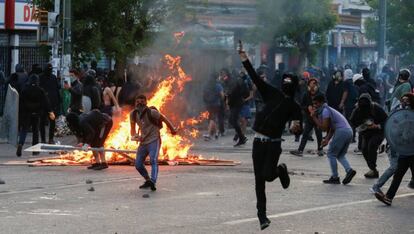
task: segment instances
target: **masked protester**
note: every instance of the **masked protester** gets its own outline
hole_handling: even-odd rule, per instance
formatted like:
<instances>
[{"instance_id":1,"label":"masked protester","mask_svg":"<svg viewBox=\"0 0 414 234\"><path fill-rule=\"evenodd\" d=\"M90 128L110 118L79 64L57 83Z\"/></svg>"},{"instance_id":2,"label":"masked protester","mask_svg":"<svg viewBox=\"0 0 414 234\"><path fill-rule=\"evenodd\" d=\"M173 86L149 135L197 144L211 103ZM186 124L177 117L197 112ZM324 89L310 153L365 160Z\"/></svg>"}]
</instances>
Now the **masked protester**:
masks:
<instances>
[{"instance_id":1,"label":"masked protester","mask_svg":"<svg viewBox=\"0 0 414 234\"><path fill-rule=\"evenodd\" d=\"M78 141L78 146L83 147L87 147L89 146L98 148L104 146L105 141L108 136L113 124L113 122L110 116L101 112L96 109L86 113L80 115L74 112L69 113L66 117L66 120L70 129L75 135ZM105 152L99 152L93 151L93 155L95 159L95 163L86 168L96 170L100 170L108 168L105 156Z\"/></svg>"},{"instance_id":2,"label":"masked protester","mask_svg":"<svg viewBox=\"0 0 414 234\"><path fill-rule=\"evenodd\" d=\"M51 72L53 72L53 68L51 64L48 64L44 67L43 72L40 76L40 85L45 91L49 100L51 110L52 110L55 116L59 115L58 114L61 102L60 91L60 86L56 76ZM46 141L46 136L45 127L49 121L49 127L48 144L54 144L55 121L48 118L46 113L43 113L40 122L40 129L41 141L45 143Z\"/></svg>"},{"instance_id":3,"label":"masked protester","mask_svg":"<svg viewBox=\"0 0 414 234\"><path fill-rule=\"evenodd\" d=\"M249 91L244 81L239 77L235 77L230 74L225 68L220 73L221 78L224 82L224 87L226 98L227 105L230 111L229 121L236 133L233 140L238 142L233 146L237 147L246 144L248 138L244 134L240 125L240 114L244 103L245 93L249 96Z\"/></svg>"},{"instance_id":4,"label":"masked protester","mask_svg":"<svg viewBox=\"0 0 414 234\"><path fill-rule=\"evenodd\" d=\"M21 108L20 106L21 113L19 117L21 117L21 127L16 154L19 158L22 153L22 148L25 142L26 137L28 131L31 126L32 130L32 145L39 143L39 127L40 117L43 112L48 113L50 119L56 119L52 111L51 111L47 96L45 92L39 85L39 77L36 75L32 75L29 79L29 83L25 86L21 92L21 102L20 100ZM34 152L33 154L38 154L38 152Z\"/></svg>"},{"instance_id":5,"label":"masked protester","mask_svg":"<svg viewBox=\"0 0 414 234\"><path fill-rule=\"evenodd\" d=\"M384 128L387 117L386 113L377 103L372 102L370 94L364 93L359 98L357 108L355 108L350 118L350 122L354 125L361 136L361 149L370 171L363 175L367 178L378 178L379 174L377 170L377 164L376 166L377 156L377 152L378 148L381 144L384 139Z\"/></svg>"},{"instance_id":6,"label":"masked protester","mask_svg":"<svg viewBox=\"0 0 414 234\"><path fill-rule=\"evenodd\" d=\"M344 110L346 100L348 95L348 91L345 86L345 84L343 80L343 72L340 70L334 72L332 79L328 85L326 92L326 97L327 103L329 106L342 113Z\"/></svg>"},{"instance_id":7,"label":"masked protester","mask_svg":"<svg viewBox=\"0 0 414 234\"><path fill-rule=\"evenodd\" d=\"M414 190L414 155L398 155L397 164L395 170L393 179L391 184L386 194L384 194L379 190L375 191L375 195L378 200L389 206L391 206L393 200L398 190L404 176L408 169L411 168L412 178L408 186ZM408 110L414 111L414 94L410 93L406 93L408 94L403 95L401 99L401 107L405 109L410 109ZM390 168L394 166L395 168L395 159L391 160L390 158ZM388 179L392 175L387 175ZM380 179L383 177L382 175Z\"/></svg>"},{"instance_id":8,"label":"masked protester","mask_svg":"<svg viewBox=\"0 0 414 234\"><path fill-rule=\"evenodd\" d=\"M340 184L340 180L337 167L337 161L339 161L346 171L346 175L342 182L345 185L351 182L356 173L356 171L352 169L346 157L347 151L352 140L352 129L345 117L342 114L326 104L324 95L318 95L313 98L313 109L310 109L310 114L315 123L322 131L326 131L327 135L322 142L322 146L325 146L329 144L327 155L330 165L332 174L330 178L323 181L323 183L330 184Z\"/></svg>"},{"instance_id":9,"label":"masked protester","mask_svg":"<svg viewBox=\"0 0 414 234\"><path fill-rule=\"evenodd\" d=\"M173 135L177 133L176 129L169 120L154 107L147 107L147 98L143 95L138 95L135 99L135 109L130 114L130 132L132 139L139 142L135 164L136 169L145 180L144 184L139 187L141 189L151 188L152 192L156 190L156 185L158 174L158 161L159 151L161 147L161 143L160 130L165 122ZM151 178L149 175L144 164L145 160L148 154L150 158L151 170ZM136 124L139 128L139 132L136 131Z\"/></svg>"},{"instance_id":10,"label":"masked protester","mask_svg":"<svg viewBox=\"0 0 414 234\"><path fill-rule=\"evenodd\" d=\"M312 102L313 98L317 95L323 95L319 90L319 82L315 79L310 79L308 82L307 92L304 96L301 103L302 109L304 116L304 123L305 125L301 141L298 150L294 151L290 151L291 154L298 156L303 156L303 152L308 140L311 136L312 129L313 131L314 129L317 140L318 152L318 156L322 156L324 155L321 144L322 138L322 133L320 129L316 127L313 121L309 111L312 107Z\"/></svg>"},{"instance_id":11,"label":"masked protester","mask_svg":"<svg viewBox=\"0 0 414 234\"><path fill-rule=\"evenodd\" d=\"M261 96L263 101L263 105L262 109L256 112L255 121L252 129L256 132L254 140L252 154L255 180L255 186L257 202L257 213L260 224L262 230L268 227L270 222L266 215L266 202L265 185L266 181L270 182L279 177L283 188L288 188L290 183L287 167L284 163L278 165L281 152L281 137L287 122L292 119L291 132L296 134L301 132L301 124L302 118L300 106L294 101L294 97L298 82L297 76L290 74L284 74L282 77L282 91L272 86L259 77L253 68L246 54L240 46L239 52L243 65L251 78Z\"/></svg>"},{"instance_id":12,"label":"masked protester","mask_svg":"<svg viewBox=\"0 0 414 234\"><path fill-rule=\"evenodd\" d=\"M71 94L71 98L68 112L73 112L79 114L83 113L82 99L83 89L83 85L80 81L79 79L79 75L76 70L72 70L69 75L70 79L71 80L65 80L64 83L64 89L68 90Z\"/></svg>"},{"instance_id":13,"label":"masked protester","mask_svg":"<svg viewBox=\"0 0 414 234\"><path fill-rule=\"evenodd\" d=\"M382 195L384 194L381 190L382 186L393 176L397 168L398 160L398 155L395 150L391 146L388 152L388 157L390 165L389 166L379 178L377 182L374 184L370 190L374 193L378 193ZM401 98L399 107L395 109L397 110L404 109L409 109L414 110L414 94L408 93ZM412 178L408 186L409 187L413 189L414 189L414 163L411 167L412 174ZM412 105L410 104L413 103Z\"/></svg>"}]
</instances>

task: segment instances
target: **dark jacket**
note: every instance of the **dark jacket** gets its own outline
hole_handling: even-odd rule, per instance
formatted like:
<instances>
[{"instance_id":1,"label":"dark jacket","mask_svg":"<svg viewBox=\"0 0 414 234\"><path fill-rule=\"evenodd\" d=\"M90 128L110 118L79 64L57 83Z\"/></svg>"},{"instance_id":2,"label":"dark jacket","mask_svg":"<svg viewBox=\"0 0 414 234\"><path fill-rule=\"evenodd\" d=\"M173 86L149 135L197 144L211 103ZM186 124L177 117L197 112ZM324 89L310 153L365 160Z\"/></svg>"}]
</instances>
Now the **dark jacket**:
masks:
<instances>
[{"instance_id":1,"label":"dark jacket","mask_svg":"<svg viewBox=\"0 0 414 234\"><path fill-rule=\"evenodd\" d=\"M91 100L91 110L94 109L99 109L101 105L101 95L100 90L97 85L95 81L95 78L91 76L86 76L84 80L83 93L84 96L88 96Z\"/></svg>"},{"instance_id":2,"label":"dark jacket","mask_svg":"<svg viewBox=\"0 0 414 234\"><path fill-rule=\"evenodd\" d=\"M46 93L49 100L50 105L53 110L57 110L59 107L61 101L60 92L59 93L60 86L56 76L49 71L46 71L40 75L40 87L43 88Z\"/></svg>"},{"instance_id":3,"label":"dark jacket","mask_svg":"<svg viewBox=\"0 0 414 234\"><path fill-rule=\"evenodd\" d=\"M78 113L80 113L83 108L82 107L82 101L83 87L82 83L78 80L76 80L71 83L71 87L69 90L69 91L71 95L70 107L71 111Z\"/></svg>"},{"instance_id":4,"label":"dark jacket","mask_svg":"<svg viewBox=\"0 0 414 234\"><path fill-rule=\"evenodd\" d=\"M31 80L23 89L21 93L21 100L20 104L21 106L20 110L24 116L24 114L31 114L33 113L38 114L45 112L50 112L50 107L48 99L46 93L38 84L38 80Z\"/></svg>"},{"instance_id":5,"label":"dark jacket","mask_svg":"<svg viewBox=\"0 0 414 234\"><path fill-rule=\"evenodd\" d=\"M342 99L343 94L345 91L345 85L343 81L342 81L337 84L336 85L334 80L331 80L326 91L326 99L329 106L339 111L339 106Z\"/></svg>"},{"instance_id":6,"label":"dark jacket","mask_svg":"<svg viewBox=\"0 0 414 234\"><path fill-rule=\"evenodd\" d=\"M229 80L225 81L225 92L227 96L228 104L230 108L235 107L240 107L243 105L244 101L242 90L244 89L245 83L241 78L236 78L232 77L234 78L229 78Z\"/></svg>"},{"instance_id":7,"label":"dark jacket","mask_svg":"<svg viewBox=\"0 0 414 234\"><path fill-rule=\"evenodd\" d=\"M277 88L267 83L258 76L248 59L243 64L253 82L256 86L258 91L262 97L264 105L262 110L257 111L253 128L257 132L271 138L280 138L286 125L289 120L298 120L302 122L301 106L294 101L293 97L286 96Z\"/></svg>"},{"instance_id":8,"label":"dark jacket","mask_svg":"<svg viewBox=\"0 0 414 234\"><path fill-rule=\"evenodd\" d=\"M356 127L360 126L360 125L365 123L365 121L370 119L371 120L376 124L380 124L381 125L381 129L368 129L362 132L361 133L362 136L371 136L377 134L384 134L384 131L385 123L387 119L387 115L385 111L377 104L375 103L371 103L371 109L365 110L359 107L355 108L351 115L350 120L351 124Z\"/></svg>"},{"instance_id":9,"label":"dark jacket","mask_svg":"<svg viewBox=\"0 0 414 234\"><path fill-rule=\"evenodd\" d=\"M72 129L79 140L80 142L84 143L91 144L96 141L96 138L99 138L98 134L99 136L101 130L111 119L112 118L107 115L103 113L102 113L98 110L91 110L90 112L81 114L79 117L79 126L76 127L76 129Z\"/></svg>"},{"instance_id":10,"label":"dark jacket","mask_svg":"<svg viewBox=\"0 0 414 234\"><path fill-rule=\"evenodd\" d=\"M370 83L362 79L359 80L355 82L355 84L358 89L359 94L360 96L365 93L369 94L374 102L379 103L381 102L380 95L378 91L377 93L376 87Z\"/></svg>"}]
</instances>

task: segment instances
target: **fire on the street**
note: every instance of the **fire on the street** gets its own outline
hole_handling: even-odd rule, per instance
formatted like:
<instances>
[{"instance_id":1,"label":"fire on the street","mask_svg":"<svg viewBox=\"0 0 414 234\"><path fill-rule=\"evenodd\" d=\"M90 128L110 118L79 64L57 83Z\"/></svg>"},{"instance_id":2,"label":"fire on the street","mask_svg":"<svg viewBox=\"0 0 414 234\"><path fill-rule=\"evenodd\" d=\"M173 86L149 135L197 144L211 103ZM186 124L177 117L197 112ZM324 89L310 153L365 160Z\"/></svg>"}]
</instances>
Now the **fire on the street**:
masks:
<instances>
[{"instance_id":1,"label":"fire on the street","mask_svg":"<svg viewBox=\"0 0 414 234\"><path fill-rule=\"evenodd\" d=\"M214 164L233 165L233 161L213 159L205 159L201 156L189 155L189 151L193 144L191 140L199 136L199 131L195 126L208 118L208 112L203 112L198 117L183 120L178 123L178 134L174 135L170 134L166 125L161 130L162 147L160 151L159 161L169 165L175 165L179 164L184 165L206 165L209 161ZM155 92L149 97L148 106L154 106L164 114L168 116L173 116L178 113L169 112L167 107L172 104L178 94L182 92L186 83L191 81L191 77L185 73L181 66L181 56L174 57L170 55L165 55L163 59L169 70L169 74L162 79ZM105 143L105 148L132 150L138 149L138 143L131 140L130 131L129 110L124 110L120 115L114 118L114 126ZM38 160L39 163L44 164L73 165L90 163L93 157L91 152L74 151L57 157ZM113 164L131 161L130 159L135 157L135 155L128 155L117 153L111 153L107 152L106 157L107 161Z\"/></svg>"}]
</instances>

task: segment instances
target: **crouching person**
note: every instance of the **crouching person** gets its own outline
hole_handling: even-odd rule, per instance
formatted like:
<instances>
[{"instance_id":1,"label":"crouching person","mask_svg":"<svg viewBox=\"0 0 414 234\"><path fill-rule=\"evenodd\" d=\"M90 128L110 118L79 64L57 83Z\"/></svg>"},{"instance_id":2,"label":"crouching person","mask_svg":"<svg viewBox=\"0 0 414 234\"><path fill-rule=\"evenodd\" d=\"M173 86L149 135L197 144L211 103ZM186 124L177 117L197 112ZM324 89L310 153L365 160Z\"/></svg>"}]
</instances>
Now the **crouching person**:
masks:
<instances>
[{"instance_id":1,"label":"crouching person","mask_svg":"<svg viewBox=\"0 0 414 234\"><path fill-rule=\"evenodd\" d=\"M111 118L109 115L102 113L98 110L95 109L87 113L79 114L72 112L67 115L66 119L68 123L70 130L74 133L78 140L78 146L83 146L86 144L96 148L103 147L106 139L112 127L113 123ZM93 151L93 154L96 162L89 166L88 169L100 170L108 168L108 165L105 158L105 152L103 151L99 152Z\"/></svg>"},{"instance_id":2,"label":"crouching person","mask_svg":"<svg viewBox=\"0 0 414 234\"><path fill-rule=\"evenodd\" d=\"M145 181L144 184L139 187L140 189L151 188L152 192L156 190L156 185L158 173L158 161L159 151L161 147L161 143L160 130L164 122L174 136L178 132L169 120L154 107L148 107L146 96L142 95L138 95L135 99L135 109L130 114L130 121L131 131L130 131L132 139L140 142L137 152L135 166L140 175L144 177ZM151 167L151 176L150 178L144 164L145 160L149 154ZM136 130L136 125L138 126L138 134Z\"/></svg>"}]
</instances>

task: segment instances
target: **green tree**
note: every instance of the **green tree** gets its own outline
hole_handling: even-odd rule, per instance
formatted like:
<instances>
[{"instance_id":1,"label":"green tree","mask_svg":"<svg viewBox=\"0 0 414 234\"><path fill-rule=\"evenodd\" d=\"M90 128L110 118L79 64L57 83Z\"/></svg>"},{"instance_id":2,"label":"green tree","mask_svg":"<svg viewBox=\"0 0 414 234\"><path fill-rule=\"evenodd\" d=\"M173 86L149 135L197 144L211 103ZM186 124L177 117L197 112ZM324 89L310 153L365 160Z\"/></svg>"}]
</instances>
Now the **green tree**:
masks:
<instances>
[{"instance_id":1,"label":"green tree","mask_svg":"<svg viewBox=\"0 0 414 234\"><path fill-rule=\"evenodd\" d=\"M403 65L408 65L413 63L414 57L414 16L413 12L414 8L414 1L410 0L387 0L387 15L386 38L386 42L391 54L400 56ZM365 25L367 29L367 35L368 39L377 41L379 37L379 24L377 18L371 18L366 21ZM379 7L379 0L365 0L374 10L378 11Z\"/></svg>"},{"instance_id":2,"label":"green tree","mask_svg":"<svg viewBox=\"0 0 414 234\"><path fill-rule=\"evenodd\" d=\"M280 0L276 1L272 0L257 0L258 6L258 18L260 26L255 31L256 38L259 38L273 46L285 46L295 48L299 54L299 60L300 62L299 69L303 69L315 53L315 49L324 45L327 31L333 28L336 22L336 16L331 13L331 0Z\"/></svg>"},{"instance_id":3,"label":"green tree","mask_svg":"<svg viewBox=\"0 0 414 234\"><path fill-rule=\"evenodd\" d=\"M75 63L89 61L93 58L99 58L102 53L110 58L114 58L116 62L116 70L118 75L122 75L126 66L127 58L133 56L142 49L149 45L156 35L162 29L161 25L167 18L165 12L177 6L170 4L174 1L154 0L72 0L72 56ZM53 9L53 0L34 0L33 3L45 9L49 10Z\"/></svg>"}]
</instances>

